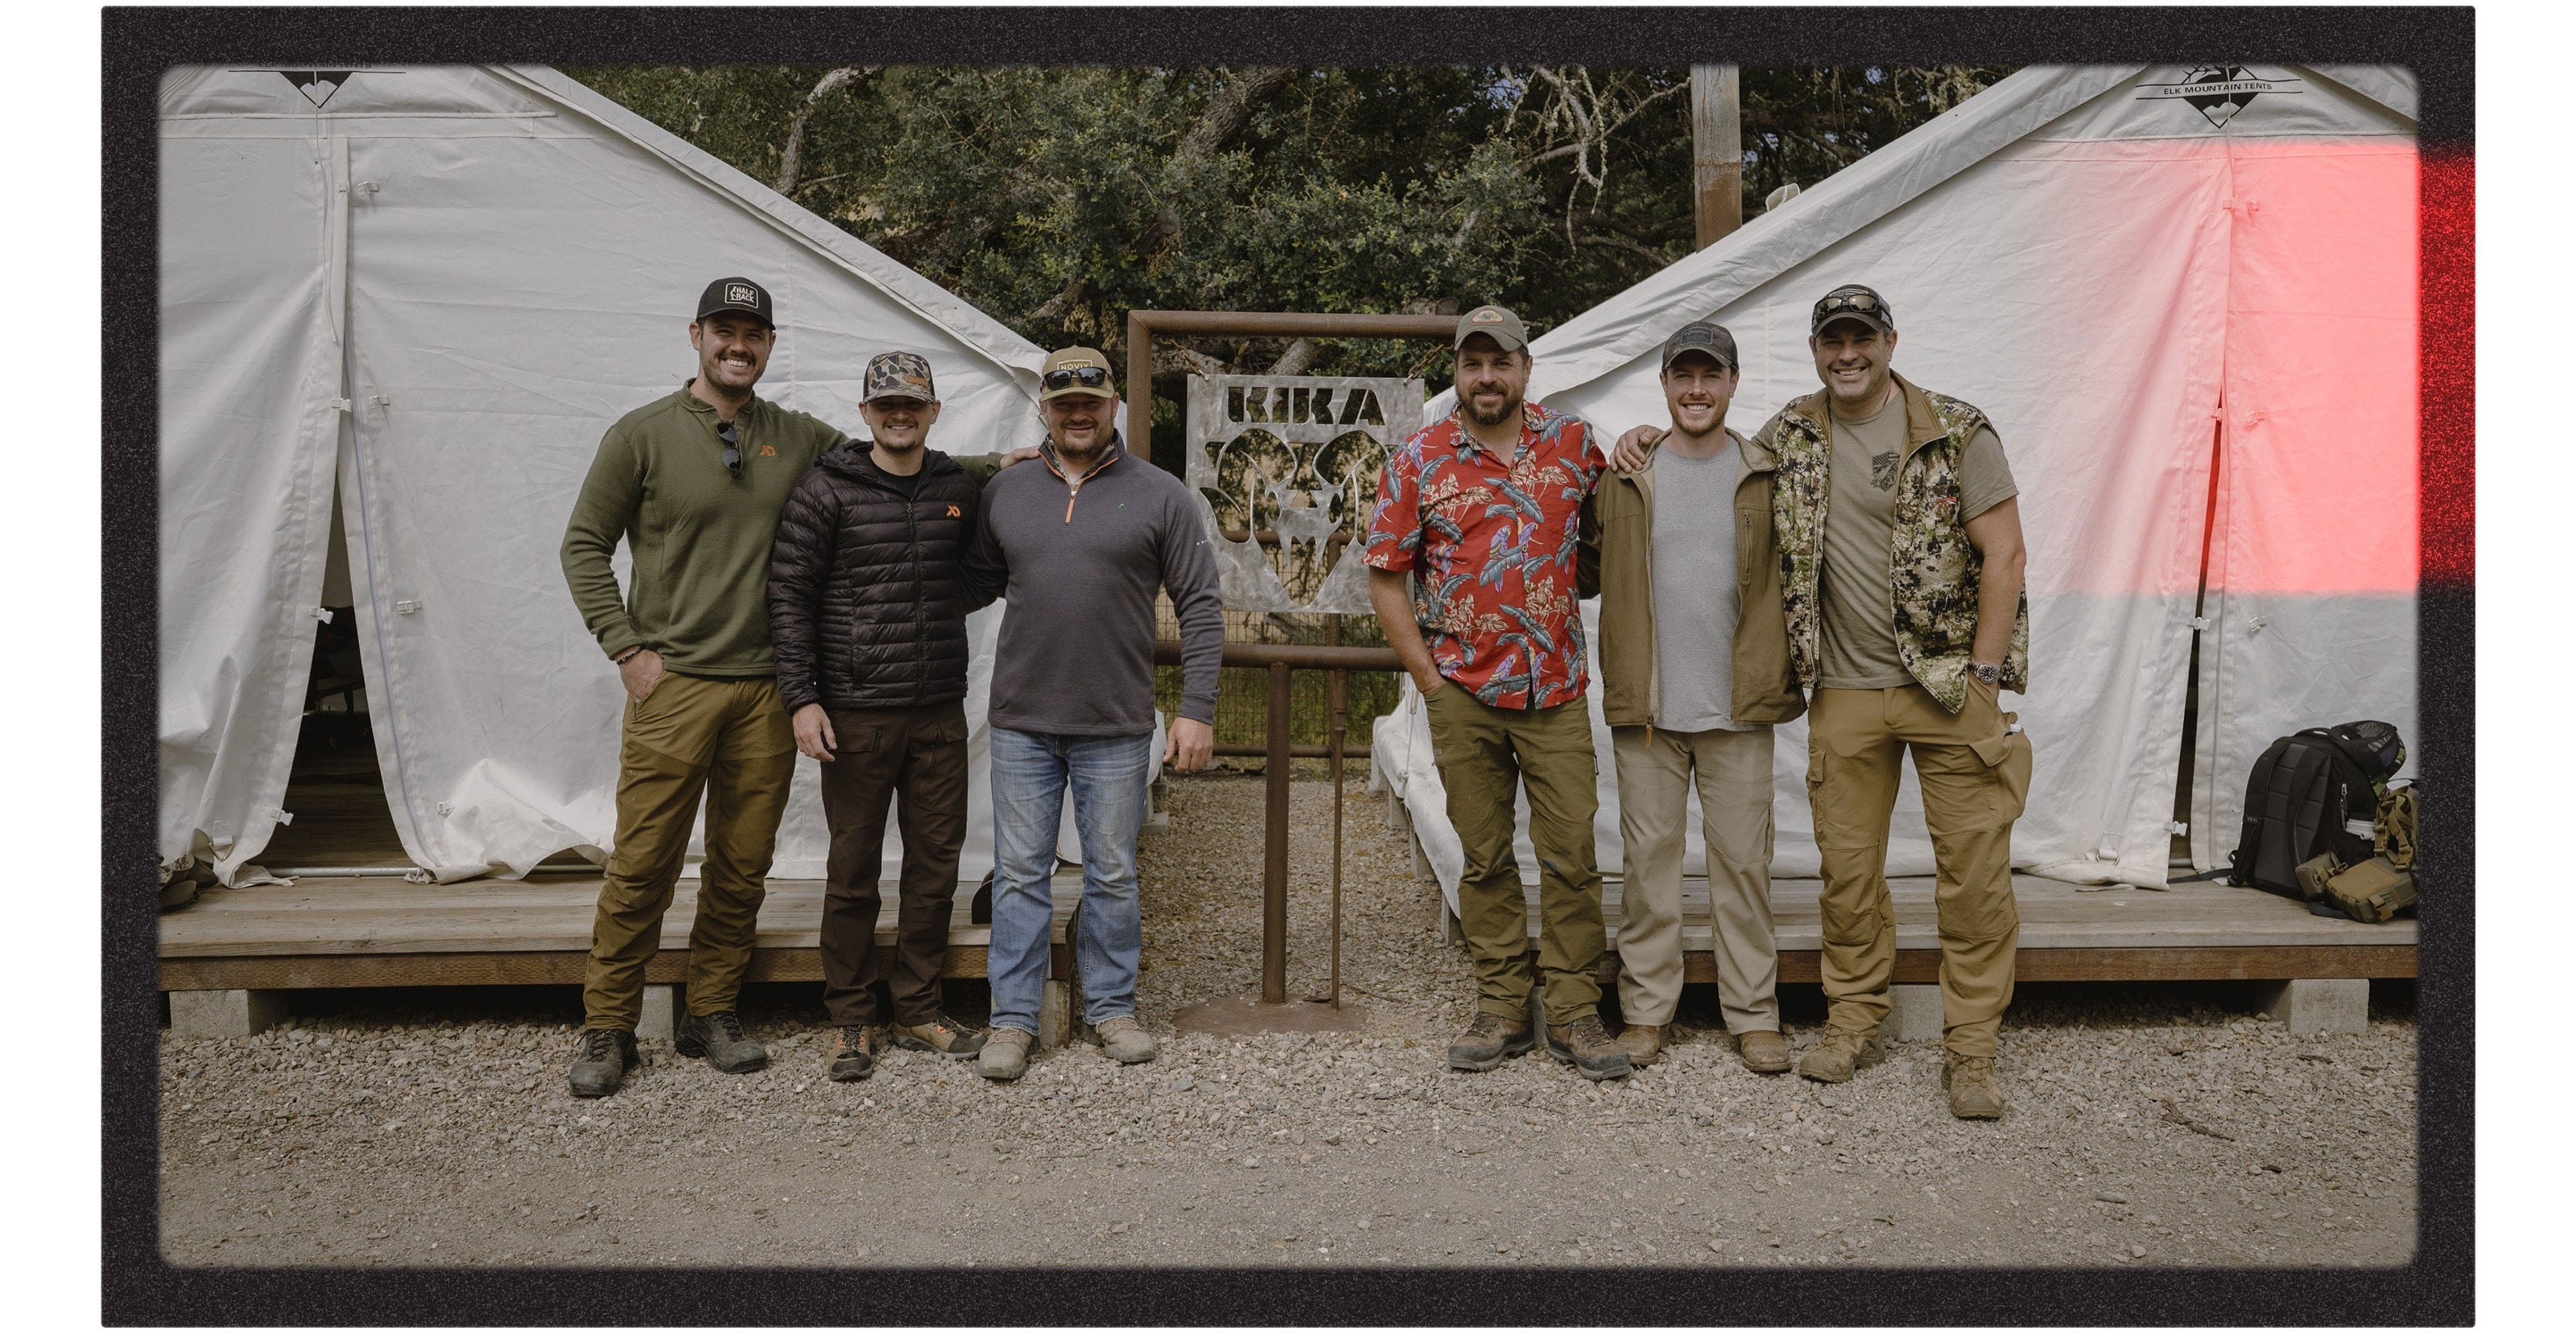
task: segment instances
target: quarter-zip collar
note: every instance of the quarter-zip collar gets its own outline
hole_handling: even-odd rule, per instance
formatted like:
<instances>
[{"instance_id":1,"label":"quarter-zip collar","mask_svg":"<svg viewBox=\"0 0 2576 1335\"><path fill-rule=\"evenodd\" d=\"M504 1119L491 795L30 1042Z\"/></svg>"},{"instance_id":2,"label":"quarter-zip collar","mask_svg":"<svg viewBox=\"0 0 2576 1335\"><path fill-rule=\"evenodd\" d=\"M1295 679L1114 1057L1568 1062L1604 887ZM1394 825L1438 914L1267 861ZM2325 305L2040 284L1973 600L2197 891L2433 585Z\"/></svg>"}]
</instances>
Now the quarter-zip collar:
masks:
<instances>
[{"instance_id":1,"label":"quarter-zip collar","mask_svg":"<svg viewBox=\"0 0 2576 1335\"><path fill-rule=\"evenodd\" d=\"M1068 485L1068 499L1063 522L1070 523L1079 491L1084 484L1124 457L1123 437L1113 429L1112 438L1098 462L1079 478L1069 477L1051 439L1040 445L1040 457L1051 471Z\"/></svg>"}]
</instances>

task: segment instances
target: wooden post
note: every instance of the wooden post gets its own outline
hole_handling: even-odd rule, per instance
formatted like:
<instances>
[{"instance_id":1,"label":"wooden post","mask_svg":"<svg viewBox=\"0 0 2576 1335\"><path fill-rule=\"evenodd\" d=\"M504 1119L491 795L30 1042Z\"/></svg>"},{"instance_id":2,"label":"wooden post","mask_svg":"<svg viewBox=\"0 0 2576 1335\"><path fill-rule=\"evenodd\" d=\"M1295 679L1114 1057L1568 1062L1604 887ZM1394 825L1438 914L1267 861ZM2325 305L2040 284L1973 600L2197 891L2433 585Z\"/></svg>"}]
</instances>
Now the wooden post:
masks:
<instances>
[{"instance_id":1,"label":"wooden post","mask_svg":"<svg viewBox=\"0 0 2576 1335\"><path fill-rule=\"evenodd\" d=\"M1694 173L1695 248L1705 248L1738 229L1742 222L1742 155L1738 68L1732 65L1691 66L1691 115Z\"/></svg>"}]
</instances>

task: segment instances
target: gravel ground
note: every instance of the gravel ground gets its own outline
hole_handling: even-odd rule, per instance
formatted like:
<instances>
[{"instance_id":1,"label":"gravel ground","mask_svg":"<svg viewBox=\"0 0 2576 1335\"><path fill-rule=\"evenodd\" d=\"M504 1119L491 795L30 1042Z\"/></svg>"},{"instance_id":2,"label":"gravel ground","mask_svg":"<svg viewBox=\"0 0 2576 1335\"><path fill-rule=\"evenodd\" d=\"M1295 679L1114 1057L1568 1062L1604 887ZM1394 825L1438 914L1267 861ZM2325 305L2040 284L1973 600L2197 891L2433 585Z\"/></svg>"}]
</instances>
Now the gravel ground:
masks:
<instances>
[{"instance_id":1,"label":"gravel ground","mask_svg":"<svg viewBox=\"0 0 2576 1335\"><path fill-rule=\"evenodd\" d=\"M1472 1000L1463 952L1439 944L1407 850L1354 778L1349 810L1343 972L1349 1000L1370 1008L1367 1035L1226 1040L1171 1035L1171 1015L1185 1001L1257 991L1261 783L1235 776L1175 780L1173 832L1143 842L1148 951L1139 1012L1165 1044L1160 1061L1123 1069L1085 1045L1042 1057L1016 1086L990 1086L966 1064L897 1052L870 1081L838 1086L821 1078L832 1040L813 987L754 988L744 1015L775 1058L766 1072L731 1078L647 1044L648 1066L614 1099L577 1102L564 1089L578 1002L573 988L296 994L298 1028L245 1040L163 1041L163 1247L174 1263L214 1265L947 1264L2332 1265L2404 1263L2415 1238L2414 1020L2402 992L2379 998L2366 1036L2294 1040L2223 985L2027 986L2007 1021L1999 1066L2011 1111L1999 1123L1959 1123L1945 1115L1936 1045L1896 1045L1891 1060L1839 1088L1744 1072L1714 1024L1714 998L1691 988L1673 1055L1635 1079L1595 1087L1539 1055L1481 1075L1447 1072L1440 1051ZM1298 784L1290 987L1301 996L1324 983L1329 786ZM1812 1043L1823 1013L1815 988L1783 992L1792 1049Z\"/></svg>"}]
</instances>

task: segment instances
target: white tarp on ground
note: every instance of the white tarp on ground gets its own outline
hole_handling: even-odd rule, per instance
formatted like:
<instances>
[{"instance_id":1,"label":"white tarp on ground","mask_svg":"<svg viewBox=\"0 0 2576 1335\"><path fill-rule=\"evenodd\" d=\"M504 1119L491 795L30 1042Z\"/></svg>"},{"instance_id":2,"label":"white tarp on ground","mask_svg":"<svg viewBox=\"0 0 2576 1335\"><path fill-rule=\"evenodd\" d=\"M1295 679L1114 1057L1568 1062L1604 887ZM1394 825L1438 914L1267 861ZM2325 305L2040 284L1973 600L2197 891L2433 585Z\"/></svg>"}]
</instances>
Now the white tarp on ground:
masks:
<instances>
[{"instance_id":1,"label":"white tarp on ground","mask_svg":"<svg viewBox=\"0 0 2576 1335\"><path fill-rule=\"evenodd\" d=\"M1617 432L1666 419L1654 361L1664 338L1689 320L1717 319L1736 336L1744 371L1729 423L1750 432L1782 404L1819 386L1805 342L1810 305L1838 283L1867 282L1890 300L1901 335L1893 365L1915 382L1977 403L1995 422L2021 489L2032 610L2031 693L2012 699L2033 739L2037 777L2014 843L2016 864L2061 879L2164 885L2214 446L2220 445L2190 838L2197 867L2219 865L2236 842L2246 770L2271 738L2306 726L2377 717L2415 736L2416 416L2416 169L2412 75L2385 68L2058 68L2025 69L1741 229L1535 341L1531 396ZM1379 772L1402 793L1430 860L1452 892L1461 858L1442 806L1420 709L1409 704L1377 725ZM1776 873L1812 876L1817 863L1804 785L1807 742L1803 721L1779 732ZM1891 831L1890 875L1933 870L1910 768ZM1598 855L1605 871L1621 866L1609 740L1593 705L1603 773ZM1694 815L1686 867L1702 867Z\"/></svg>"},{"instance_id":2,"label":"white tarp on ground","mask_svg":"<svg viewBox=\"0 0 2576 1335\"><path fill-rule=\"evenodd\" d=\"M280 821L311 653L336 478L341 494L377 750L406 854L442 878L523 872L559 849L599 856L611 839L622 692L567 594L556 553L574 497L604 429L620 415L678 387L694 368L684 326L706 281L741 272L774 292L782 336L760 393L860 435L858 386L869 357L899 347L928 355L946 406L932 444L962 454L1035 444L1036 348L963 302L782 197L554 71L540 67L409 67L330 72L216 68L174 71L161 88L161 858L195 853L233 881ZM983 708L998 607L970 619L973 782L966 875L991 865ZM812 763L802 759L773 874L818 877L826 848Z\"/></svg>"}]
</instances>

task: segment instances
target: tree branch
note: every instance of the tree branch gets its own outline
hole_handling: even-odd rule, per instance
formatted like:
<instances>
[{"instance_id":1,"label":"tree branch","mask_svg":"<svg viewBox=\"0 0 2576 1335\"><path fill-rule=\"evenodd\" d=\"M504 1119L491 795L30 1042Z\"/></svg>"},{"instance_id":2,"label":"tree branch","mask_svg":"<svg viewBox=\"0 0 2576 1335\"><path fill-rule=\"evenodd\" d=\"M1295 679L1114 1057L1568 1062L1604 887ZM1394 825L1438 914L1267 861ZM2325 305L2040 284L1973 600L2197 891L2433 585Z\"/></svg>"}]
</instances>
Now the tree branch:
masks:
<instances>
[{"instance_id":1,"label":"tree branch","mask_svg":"<svg viewBox=\"0 0 2576 1335\"><path fill-rule=\"evenodd\" d=\"M780 195L792 195L798 184L802 156L810 119L822 99L876 73L878 67L840 67L828 72L800 104L792 119L782 158L781 170L773 186Z\"/></svg>"}]
</instances>

